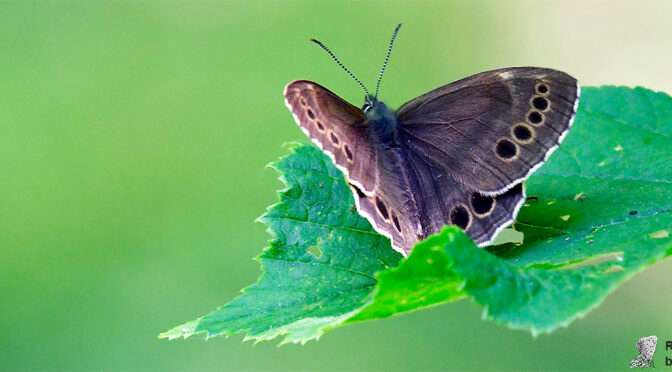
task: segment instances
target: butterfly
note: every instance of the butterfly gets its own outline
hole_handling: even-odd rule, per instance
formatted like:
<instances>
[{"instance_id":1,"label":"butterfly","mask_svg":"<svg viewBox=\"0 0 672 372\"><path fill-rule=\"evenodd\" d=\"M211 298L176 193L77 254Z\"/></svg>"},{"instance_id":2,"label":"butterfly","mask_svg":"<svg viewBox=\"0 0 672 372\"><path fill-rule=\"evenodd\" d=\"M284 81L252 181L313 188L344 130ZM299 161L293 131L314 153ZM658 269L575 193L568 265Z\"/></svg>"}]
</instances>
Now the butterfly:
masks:
<instances>
[{"instance_id":1,"label":"butterfly","mask_svg":"<svg viewBox=\"0 0 672 372\"><path fill-rule=\"evenodd\" d=\"M437 88L406 103L395 111L377 99L381 79L401 23L393 34L374 95L319 41L311 39L329 54L365 91L365 103L361 109L347 102L317 83L305 80L292 81L284 90L286 104L300 127L345 175L353 193L358 212L369 220L375 230L390 239L394 249L407 256L416 243L439 231L446 225L457 225L479 246L489 245L502 229L512 224L525 199L523 182L544 163L568 133L576 113L580 91L577 80L566 73L551 69L532 67L512 67L483 72Z\"/></svg>"}]
</instances>

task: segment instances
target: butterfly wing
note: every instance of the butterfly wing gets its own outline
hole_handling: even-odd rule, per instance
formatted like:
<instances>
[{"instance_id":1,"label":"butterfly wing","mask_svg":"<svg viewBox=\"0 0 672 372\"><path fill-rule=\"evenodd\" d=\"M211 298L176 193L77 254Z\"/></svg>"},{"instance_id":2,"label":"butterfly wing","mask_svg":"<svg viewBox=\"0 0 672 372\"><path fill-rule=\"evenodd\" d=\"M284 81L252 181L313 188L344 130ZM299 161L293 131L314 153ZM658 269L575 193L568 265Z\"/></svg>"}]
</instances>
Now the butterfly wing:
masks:
<instances>
[{"instance_id":1,"label":"butterfly wing","mask_svg":"<svg viewBox=\"0 0 672 372\"><path fill-rule=\"evenodd\" d=\"M414 245L423 238L423 228L417 212L417 206L414 200L420 195L413 195L411 189L402 186L403 179L396 174L383 170L387 168L404 172L399 163L386 162L384 156L379 156L377 171L380 181L372 195L366 195L355 186L351 185L358 211L363 216L369 221L377 232L389 238L394 249L405 255L409 253Z\"/></svg>"},{"instance_id":2,"label":"butterfly wing","mask_svg":"<svg viewBox=\"0 0 672 372\"><path fill-rule=\"evenodd\" d=\"M574 78L555 70L532 68L511 68L482 73L434 90L405 104L397 111L399 148L374 148L375 143L366 128L366 116L360 109L349 104L318 84L307 81L295 81L286 86L285 95L287 105L302 129L346 174L354 193L359 212L369 220L378 232L389 237L395 249L407 255L417 242L438 231L446 224L459 225L479 246L488 245L500 230L512 223L525 198L522 182L545 160L561 141L571 125L578 101L579 88Z\"/></svg>"},{"instance_id":3,"label":"butterfly wing","mask_svg":"<svg viewBox=\"0 0 672 372\"><path fill-rule=\"evenodd\" d=\"M365 126L365 115L363 111L343 100L330 91L316 83L302 80L289 83L286 87L284 93L286 105L292 113L298 125L309 136L313 142L332 158L336 166L344 172L350 183L358 187L360 191L368 195L372 195L377 179L377 172L375 172L375 152L372 147Z\"/></svg>"},{"instance_id":4,"label":"butterfly wing","mask_svg":"<svg viewBox=\"0 0 672 372\"><path fill-rule=\"evenodd\" d=\"M422 231L412 201L413 196L408 188L402 187L398 175L404 171L402 163L389 159L388 154L374 147L376 142L371 138L365 122L366 118L363 111L343 100L325 88L313 82L301 80L290 83L285 89L286 103L301 128L334 162L336 166L344 172L352 189L359 213L369 220L376 231L390 238L394 248L403 253L407 253L417 240Z\"/></svg>"},{"instance_id":5,"label":"butterfly wing","mask_svg":"<svg viewBox=\"0 0 672 372\"><path fill-rule=\"evenodd\" d=\"M391 239L393 247L404 254L408 254L416 243L439 231L447 224L458 225L480 246L488 245L499 231L512 223L525 198L522 184L518 184L504 193L497 196L488 196L475 191L471 191L455 181L442 167L438 167L429 159L417 153L408 151L403 144L399 150L380 150L377 159L380 181L375 190L374 195L368 196L361 193L355 195L359 212L369 219L377 230Z\"/></svg>"},{"instance_id":6,"label":"butterfly wing","mask_svg":"<svg viewBox=\"0 0 672 372\"><path fill-rule=\"evenodd\" d=\"M412 186L416 193L424 195L417 202L419 215L423 225L423 234L419 237L421 241L430 235L437 233L447 224L457 225L467 233L478 246L484 246L489 244L501 230L513 223L517 214L525 199L524 191L522 183L516 185L500 195L494 196L485 195L477 190L469 189L459 183L442 167L437 166L430 160L411 151L405 151L407 162L415 173L411 178Z\"/></svg>"},{"instance_id":7,"label":"butterfly wing","mask_svg":"<svg viewBox=\"0 0 672 372\"><path fill-rule=\"evenodd\" d=\"M534 170L540 166L557 147L571 126L578 105L579 89L576 79L560 71L529 67L519 67L489 71L472 76L436 89L405 104L397 112L401 135L411 151L430 159L436 167L441 167L458 183L487 195L500 195L525 180Z\"/></svg>"}]
</instances>

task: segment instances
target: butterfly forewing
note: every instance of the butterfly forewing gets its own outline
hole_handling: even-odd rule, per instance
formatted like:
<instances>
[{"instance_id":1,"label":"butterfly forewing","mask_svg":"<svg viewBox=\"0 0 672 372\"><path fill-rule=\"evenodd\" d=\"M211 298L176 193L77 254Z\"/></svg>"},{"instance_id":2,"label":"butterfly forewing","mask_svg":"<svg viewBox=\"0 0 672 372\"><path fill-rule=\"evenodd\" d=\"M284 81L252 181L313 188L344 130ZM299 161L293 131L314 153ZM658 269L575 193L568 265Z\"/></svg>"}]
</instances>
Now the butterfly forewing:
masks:
<instances>
[{"instance_id":1,"label":"butterfly forewing","mask_svg":"<svg viewBox=\"0 0 672 372\"><path fill-rule=\"evenodd\" d=\"M527 178L531 172L544 162L564 137L570 127L575 114L579 95L579 88L575 79L564 73L549 69L523 67L502 69L481 73L436 89L405 104L397 111L402 141L408 145L410 151L422 154L438 166L444 167L453 178L461 184L489 195L501 194Z\"/></svg>"},{"instance_id":2,"label":"butterfly forewing","mask_svg":"<svg viewBox=\"0 0 672 372\"><path fill-rule=\"evenodd\" d=\"M284 94L286 103L301 128L324 152L328 154L339 168L346 173L348 180L366 194L372 195L376 182L375 161L375 152L371 141L365 129L365 115L363 111L343 100L325 88L313 82L302 80L292 82L286 86Z\"/></svg>"}]
</instances>

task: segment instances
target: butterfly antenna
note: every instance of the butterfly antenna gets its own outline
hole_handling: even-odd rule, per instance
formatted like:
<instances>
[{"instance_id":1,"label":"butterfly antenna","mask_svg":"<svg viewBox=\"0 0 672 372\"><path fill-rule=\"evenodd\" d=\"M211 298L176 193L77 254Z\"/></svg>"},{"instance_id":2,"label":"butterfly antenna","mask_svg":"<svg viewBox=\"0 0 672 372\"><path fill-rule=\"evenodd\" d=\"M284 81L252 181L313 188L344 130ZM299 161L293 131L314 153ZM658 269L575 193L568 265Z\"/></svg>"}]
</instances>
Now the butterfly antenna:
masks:
<instances>
[{"instance_id":1,"label":"butterfly antenna","mask_svg":"<svg viewBox=\"0 0 672 372\"><path fill-rule=\"evenodd\" d=\"M340 67L344 69L364 90L367 96L371 96L369 92L366 88L361 82L361 81L354 76L337 58L324 44L317 40L311 38L310 40L318 45L330 55Z\"/></svg>"},{"instance_id":2,"label":"butterfly antenna","mask_svg":"<svg viewBox=\"0 0 672 372\"><path fill-rule=\"evenodd\" d=\"M387 55L385 59L384 63L380 72L377 84L375 93L374 98L377 98L379 88L382 78L382 77L390 56L394 41L400 28L402 24L398 24L395 29L393 35L389 44Z\"/></svg>"}]
</instances>

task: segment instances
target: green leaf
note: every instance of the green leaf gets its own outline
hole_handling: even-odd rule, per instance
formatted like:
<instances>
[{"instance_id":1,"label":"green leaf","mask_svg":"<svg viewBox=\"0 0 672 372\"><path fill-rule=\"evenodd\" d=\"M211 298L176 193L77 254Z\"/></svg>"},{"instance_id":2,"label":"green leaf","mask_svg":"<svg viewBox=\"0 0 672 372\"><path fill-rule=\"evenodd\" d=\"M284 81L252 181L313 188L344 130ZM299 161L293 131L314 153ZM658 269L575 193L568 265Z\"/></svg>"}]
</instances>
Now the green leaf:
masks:
<instances>
[{"instance_id":1,"label":"green leaf","mask_svg":"<svg viewBox=\"0 0 672 372\"><path fill-rule=\"evenodd\" d=\"M318 337L327 329L344 323L384 317L469 296L484 307L487 318L534 333L549 332L585 314L597 305L622 282L644 268L672 253L672 166L672 98L641 88L604 87L584 89L574 127L561 147L527 183L528 198L514 227L525 234L523 244L507 244L481 249L456 227L449 227L416 246L408 258L399 263L400 256L390 249L389 241L374 233L368 223L354 212L351 194L341 175L323 153L311 146L293 146L293 153L272 165L282 173L288 188L280 193L280 200L261 219L276 238L259 258L265 272L259 282L245 290L244 294L210 314L160 335L171 338L205 332L210 336L245 331L250 339L269 339L285 333L285 342L303 342Z\"/></svg>"},{"instance_id":2,"label":"green leaf","mask_svg":"<svg viewBox=\"0 0 672 372\"><path fill-rule=\"evenodd\" d=\"M259 220L268 226L268 230L275 238L257 260L262 264L263 274L258 283L246 288L241 296L203 317L160 335L165 338L187 337L193 334L204 332L208 337L245 331L248 338L259 340L271 339L286 334L285 342L303 342L320 336L325 328L336 326L347 319L366 302L376 284L375 273L398 265L401 255L392 250L388 239L376 233L367 221L355 211L352 193L345 183L342 173L334 167L329 159L313 146L290 145L292 153L270 166L279 171L287 188L279 193L280 202L270 207Z\"/></svg>"}]
</instances>

